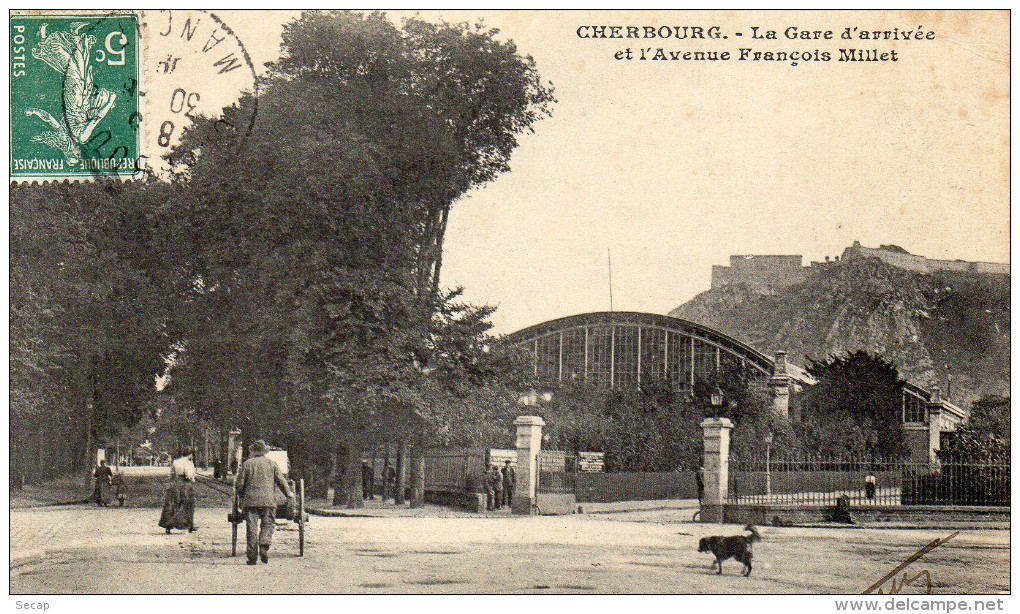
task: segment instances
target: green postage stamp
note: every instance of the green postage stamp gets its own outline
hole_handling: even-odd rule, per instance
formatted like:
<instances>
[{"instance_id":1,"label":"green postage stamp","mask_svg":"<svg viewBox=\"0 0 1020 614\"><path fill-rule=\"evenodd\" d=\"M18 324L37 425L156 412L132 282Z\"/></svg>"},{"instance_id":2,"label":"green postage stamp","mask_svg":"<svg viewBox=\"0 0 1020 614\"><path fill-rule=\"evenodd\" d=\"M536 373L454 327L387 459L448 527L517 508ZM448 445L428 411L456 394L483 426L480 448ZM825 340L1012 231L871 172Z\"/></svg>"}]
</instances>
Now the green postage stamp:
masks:
<instances>
[{"instance_id":1,"label":"green postage stamp","mask_svg":"<svg viewBox=\"0 0 1020 614\"><path fill-rule=\"evenodd\" d=\"M128 13L62 15L10 14L10 172L12 180L71 178L93 176L131 177L138 171L141 152L139 93L140 63L138 15Z\"/></svg>"}]
</instances>

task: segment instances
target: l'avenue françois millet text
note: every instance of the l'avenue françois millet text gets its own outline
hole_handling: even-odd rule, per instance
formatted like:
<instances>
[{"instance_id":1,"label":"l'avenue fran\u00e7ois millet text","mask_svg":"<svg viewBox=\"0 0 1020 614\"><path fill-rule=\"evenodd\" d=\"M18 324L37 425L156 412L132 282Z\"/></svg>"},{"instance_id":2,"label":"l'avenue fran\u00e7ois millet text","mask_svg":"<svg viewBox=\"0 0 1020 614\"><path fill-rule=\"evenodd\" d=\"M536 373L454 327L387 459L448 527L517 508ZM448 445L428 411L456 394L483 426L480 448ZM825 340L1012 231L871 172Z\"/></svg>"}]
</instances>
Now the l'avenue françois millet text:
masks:
<instances>
[{"instance_id":1,"label":"l'avenue fran\u00e7ois millet text","mask_svg":"<svg viewBox=\"0 0 1020 614\"><path fill-rule=\"evenodd\" d=\"M624 39L630 44L610 51L613 59L623 62L742 62L766 64L784 63L793 66L825 62L872 63L899 62L909 50L909 45L921 45L936 39L936 32L923 26L880 28L849 25L833 29L823 29L793 25L775 28L759 26L728 28L716 25L688 26L664 25L591 25L577 26L576 36L581 39Z\"/></svg>"}]
</instances>

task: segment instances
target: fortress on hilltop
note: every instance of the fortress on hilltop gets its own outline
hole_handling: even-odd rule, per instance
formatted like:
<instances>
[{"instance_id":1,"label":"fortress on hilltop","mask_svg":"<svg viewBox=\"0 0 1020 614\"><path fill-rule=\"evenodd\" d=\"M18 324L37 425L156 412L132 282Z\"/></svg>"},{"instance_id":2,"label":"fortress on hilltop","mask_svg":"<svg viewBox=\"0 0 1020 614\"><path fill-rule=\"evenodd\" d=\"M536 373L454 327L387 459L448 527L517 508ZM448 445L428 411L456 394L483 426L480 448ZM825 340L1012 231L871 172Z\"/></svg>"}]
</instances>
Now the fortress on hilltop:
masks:
<instances>
[{"instance_id":1,"label":"fortress on hilltop","mask_svg":"<svg viewBox=\"0 0 1020 614\"><path fill-rule=\"evenodd\" d=\"M827 256L824 262L812 261L809 266L803 266L803 255L730 255L728 266L714 265L712 269L711 287L715 289L732 284L740 284L759 294L772 294L781 289L803 282L812 270L832 266L844 259L857 257L876 258L892 266L928 275L940 271L949 271L1004 275L1011 273L1009 263L971 262L960 260L948 260L930 259L910 253L897 245L882 245L877 248L863 247L858 240L851 246L845 249L842 255L831 259Z\"/></svg>"}]
</instances>

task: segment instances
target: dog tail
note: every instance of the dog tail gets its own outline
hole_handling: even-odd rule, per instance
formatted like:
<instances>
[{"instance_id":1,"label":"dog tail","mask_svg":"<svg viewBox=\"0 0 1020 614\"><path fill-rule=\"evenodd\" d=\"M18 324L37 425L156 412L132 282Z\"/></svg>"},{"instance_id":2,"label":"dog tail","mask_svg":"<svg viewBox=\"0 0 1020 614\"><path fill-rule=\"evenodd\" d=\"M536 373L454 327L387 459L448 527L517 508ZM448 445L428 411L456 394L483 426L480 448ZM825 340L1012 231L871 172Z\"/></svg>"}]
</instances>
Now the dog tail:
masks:
<instances>
[{"instance_id":1,"label":"dog tail","mask_svg":"<svg viewBox=\"0 0 1020 614\"><path fill-rule=\"evenodd\" d=\"M745 531L750 532L750 539L751 543L757 541L761 541L761 537L753 523L748 523L745 527Z\"/></svg>"}]
</instances>

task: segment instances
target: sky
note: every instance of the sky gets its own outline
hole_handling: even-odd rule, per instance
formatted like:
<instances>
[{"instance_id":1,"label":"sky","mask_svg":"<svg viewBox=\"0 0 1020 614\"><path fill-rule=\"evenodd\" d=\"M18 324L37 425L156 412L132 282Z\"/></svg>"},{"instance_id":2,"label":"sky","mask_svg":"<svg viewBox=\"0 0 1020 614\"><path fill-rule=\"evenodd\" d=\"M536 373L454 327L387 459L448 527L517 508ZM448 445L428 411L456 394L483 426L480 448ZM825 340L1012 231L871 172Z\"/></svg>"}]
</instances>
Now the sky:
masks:
<instances>
[{"instance_id":1,"label":"sky","mask_svg":"<svg viewBox=\"0 0 1020 614\"><path fill-rule=\"evenodd\" d=\"M553 114L520 139L508 173L465 196L453 206L445 245L442 283L465 286L468 301L499 306L493 318L497 335L549 319L610 308L609 256L612 262L612 308L665 313L708 288L712 264L726 264L730 254L803 254L805 263L838 255L856 239L866 246L894 244L926 257L1009 262L1009 16L1002 13L665 12L546 12L423 12L421 17L463 21L481 17L535 60L540 74L556 88ZM666 50L787 50L832 52L845 47L898 52L896 62L738 61L716 62L615 60L617 51L662 48ZM278 56L281 25L297 14L223 11L216 15L233 30L258 66ZM577 36L579 25L718 25L726 40L586 39ZM935 39L900 41L840 41L845 26L867 30L935 31ZM833 30L835 40L786 40L783 33L790 25L806 31ZM779 40L751 40L750 27L776 30ZM222 102L210 92L208 104Z\"/></svg>"}]
</instances>

